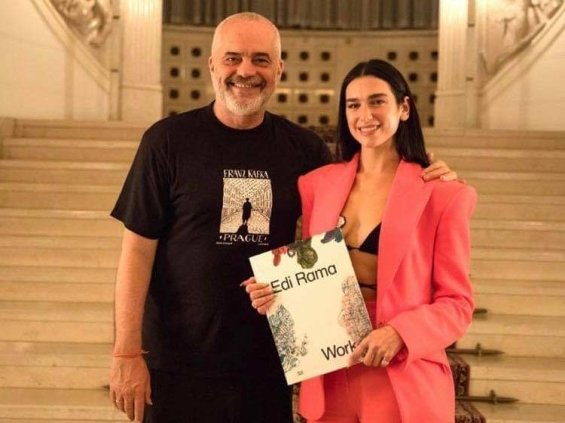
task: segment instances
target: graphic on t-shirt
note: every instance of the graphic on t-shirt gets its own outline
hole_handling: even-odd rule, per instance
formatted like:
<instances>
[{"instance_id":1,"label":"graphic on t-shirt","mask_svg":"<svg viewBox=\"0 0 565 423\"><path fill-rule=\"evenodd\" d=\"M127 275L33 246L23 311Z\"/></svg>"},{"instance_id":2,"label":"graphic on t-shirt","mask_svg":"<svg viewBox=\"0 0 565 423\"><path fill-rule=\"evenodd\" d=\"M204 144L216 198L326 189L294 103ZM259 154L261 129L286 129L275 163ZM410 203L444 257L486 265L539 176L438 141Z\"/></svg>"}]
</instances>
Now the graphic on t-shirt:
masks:
<instances>
[{"instance_id":1,"label":"graphic on t-shirt","mask_svg":"<svg viewBox=\"0 0 565 423\"><path fill-rule=\"evenodd\" d=\"M237 169L235 170L224 170L223 185L223 202L221 218L219 239L218 243L223 244L245 243L250 242L264 245L268 243L269 226L272 208L272 194L271 183L267 171Z\"/></svg>"},{"instance_id":2,"label":"graphic on t-shirt","mask_svg":"<svg viewBox=\"0 0 565 423\"><path fill-rule=\"evenodd\" d=\"M248 226L247 225L247 224L251 216L252 206L251 201L250 203L249 198L246 198L246 200L243 205L242 220L242 225Z\"/></svg>"}]
</instances>

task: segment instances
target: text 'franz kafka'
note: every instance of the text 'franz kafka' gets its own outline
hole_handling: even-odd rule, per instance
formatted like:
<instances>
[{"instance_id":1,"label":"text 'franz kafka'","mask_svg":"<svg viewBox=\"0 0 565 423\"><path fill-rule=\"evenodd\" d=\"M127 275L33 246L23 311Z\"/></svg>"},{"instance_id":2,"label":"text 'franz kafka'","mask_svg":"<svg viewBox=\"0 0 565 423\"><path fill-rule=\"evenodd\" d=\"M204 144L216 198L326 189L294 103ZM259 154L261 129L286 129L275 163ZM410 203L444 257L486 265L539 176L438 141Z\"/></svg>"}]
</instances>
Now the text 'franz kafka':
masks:
<instances>
[{"instance_id":1,"label":"text 'franz kafka'","mask_svg":"<svg viewBox=\"0 0 565 423\"><path fill-rule=\"evenodd\" d=\"M283 280L278 279L271 281L270 284L274 293L278 293L284 291L326 278L326 277L337 274L336 266L334 264L324 267L311 271L305 271L298 272L293 275L287 275Z\"/></svg>"}]
</instances>

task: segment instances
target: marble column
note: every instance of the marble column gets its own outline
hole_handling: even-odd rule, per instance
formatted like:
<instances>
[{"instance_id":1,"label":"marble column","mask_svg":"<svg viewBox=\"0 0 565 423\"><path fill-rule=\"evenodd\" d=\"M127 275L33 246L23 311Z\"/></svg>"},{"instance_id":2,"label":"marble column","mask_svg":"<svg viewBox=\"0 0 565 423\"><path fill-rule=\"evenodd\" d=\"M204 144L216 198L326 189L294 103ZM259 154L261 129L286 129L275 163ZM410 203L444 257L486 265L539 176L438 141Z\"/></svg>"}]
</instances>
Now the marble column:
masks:
<instances>
[{"instance_id":1,"label":"marble column","mask_svg":"<svg viewBox=\"0 0 565 423\"><path fill-rule=\"evenodd\" d=\"M435 114L435 126L439 128L444 127L465 127L467 118L466 81L467 55L468 55L467 40L469 13L469 0L440 0L439 21L439 51L438 74L438 84L436 93Z\"/></svg>"},{"instance_id":2,"label":"marble column","mask_svg":"<svg viewBox=\"0 0 565 423\"><path fill-rule=\"evenodd\" d=\"M162 0L120 0L120 11L122 30L122 61L121 84L121 120L129 122L149 123L162 117L161 53L162 25Z\"/></svg>"}]
</instances>

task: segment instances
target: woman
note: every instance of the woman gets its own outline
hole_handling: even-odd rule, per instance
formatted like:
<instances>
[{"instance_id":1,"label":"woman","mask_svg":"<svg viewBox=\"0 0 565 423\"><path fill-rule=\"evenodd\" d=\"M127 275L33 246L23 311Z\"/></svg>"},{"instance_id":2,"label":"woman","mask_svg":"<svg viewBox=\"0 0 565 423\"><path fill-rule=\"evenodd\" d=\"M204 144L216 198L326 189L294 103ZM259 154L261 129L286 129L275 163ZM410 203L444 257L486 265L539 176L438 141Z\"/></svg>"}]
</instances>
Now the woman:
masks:
<instances>
[{"instance_id":1,"label":"woman","mask_svg":"<svg viewBox=\"0 0 565 423\"><path fill-rule=\"evenodd\" d=\"M450 369L444 349L463 335L471 320L474 305L469 277L469 220L476 204L476 193L471 187L459 183L423 182L421 172L428 164L423 137L413 97L405 80L397 69L380 59L357 64L346 76L341 86L338 129L340 153L345 162L324 166L300 178L299 185L303 207L303 236L307 237L341 225L356 274L375 328L352 352L349 368L305 381L301 385L299 412L311 422L325 423L334 422L388 423L399 422L453 423L455 416L454 388ZM263 313L273 299L269 286L257 283L246 286L254 307Z\"/></svg>"}]
</instances>

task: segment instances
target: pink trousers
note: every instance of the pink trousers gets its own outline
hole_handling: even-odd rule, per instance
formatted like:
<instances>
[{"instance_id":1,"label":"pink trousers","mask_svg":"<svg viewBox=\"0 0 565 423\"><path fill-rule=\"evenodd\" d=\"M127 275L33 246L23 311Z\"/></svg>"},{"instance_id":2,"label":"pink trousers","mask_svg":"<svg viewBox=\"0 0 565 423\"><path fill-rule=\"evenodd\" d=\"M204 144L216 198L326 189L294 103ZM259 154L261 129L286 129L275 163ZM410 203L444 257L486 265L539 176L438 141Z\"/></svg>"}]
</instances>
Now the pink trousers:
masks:
<instances>
[{"instance_id":1,"label":"pink trousers","mask_svg":"<svg viewBox=\"0 0 565 423\"><path fill-rule=\"evenodd\" d=\"M362 364L358 364L349 368L330 373L324 376L325 406L325 411L321 419L307 421L310 423L400 423L401 419L399 409L393 389L385 369L378 367L368 367ZM375 322L375 302L365 302L372 321Z\"/></svg>"}]
</instances>

